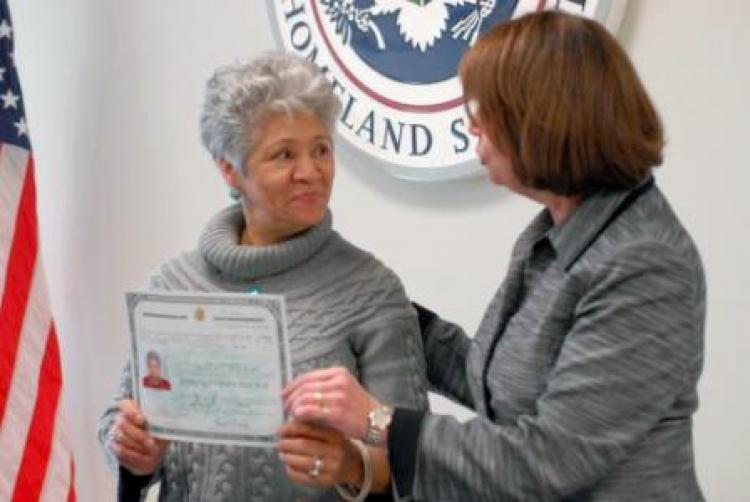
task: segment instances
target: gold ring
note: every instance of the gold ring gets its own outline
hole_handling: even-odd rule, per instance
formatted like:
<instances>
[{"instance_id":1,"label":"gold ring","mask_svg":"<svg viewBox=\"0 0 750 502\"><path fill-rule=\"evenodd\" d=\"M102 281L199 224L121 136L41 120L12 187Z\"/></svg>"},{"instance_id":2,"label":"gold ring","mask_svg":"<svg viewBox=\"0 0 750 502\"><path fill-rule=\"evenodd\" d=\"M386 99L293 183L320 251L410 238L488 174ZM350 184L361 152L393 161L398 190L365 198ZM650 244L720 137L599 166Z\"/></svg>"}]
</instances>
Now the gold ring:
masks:
<instances>
[{"instance_id":1,"label":"gold ring","mask_svg":"<svg viewBox=\"0 0 750 502\"><path fill-rule=\"evenodd\" d=\"M325 409L325 406L322 393L318 391L316 391L313 395L314 398L318 406L321 410Z\"/></svg>"}]
</instances>

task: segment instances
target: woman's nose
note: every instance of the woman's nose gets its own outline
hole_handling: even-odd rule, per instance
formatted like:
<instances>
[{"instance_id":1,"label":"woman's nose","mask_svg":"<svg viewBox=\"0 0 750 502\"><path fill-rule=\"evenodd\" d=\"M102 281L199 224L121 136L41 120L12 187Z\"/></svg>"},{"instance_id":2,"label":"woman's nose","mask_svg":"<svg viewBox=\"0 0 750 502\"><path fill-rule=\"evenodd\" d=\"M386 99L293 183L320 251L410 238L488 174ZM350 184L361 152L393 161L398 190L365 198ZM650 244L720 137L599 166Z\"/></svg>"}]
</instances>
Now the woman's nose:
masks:
<instances>
[{"instance_id":1,"label":"woman's nose","mask_svg":"<svg viewBox=\"0 0 750 502\"><path fill-rule=\"evenodd\" d=\"M294 172L295 178L300 179L313 179L319 176L320 172L316 159L311 156L302 156L295 167Z\"/></svg>"}]
</instances>

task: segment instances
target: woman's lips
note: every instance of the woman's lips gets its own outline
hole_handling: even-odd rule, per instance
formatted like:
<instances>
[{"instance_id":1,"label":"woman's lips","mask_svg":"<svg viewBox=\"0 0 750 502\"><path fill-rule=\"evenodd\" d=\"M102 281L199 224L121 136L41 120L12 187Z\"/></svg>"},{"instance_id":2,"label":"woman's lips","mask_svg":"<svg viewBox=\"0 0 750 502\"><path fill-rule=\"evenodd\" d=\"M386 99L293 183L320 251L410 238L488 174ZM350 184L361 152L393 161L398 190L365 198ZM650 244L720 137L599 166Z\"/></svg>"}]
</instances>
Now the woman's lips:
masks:
<instances>
[{"instance_id":1,"label":"woman's lips","mask_svg":"<svg viewBox=\"0 0 750 502\"><path fill-rule=\"evenodd\" d=\"M304 193L293 196L291 200L293 202L304 204L314 204L318 202L322 199L322 195L314 192Z\"/></svg>"}]
</instances>

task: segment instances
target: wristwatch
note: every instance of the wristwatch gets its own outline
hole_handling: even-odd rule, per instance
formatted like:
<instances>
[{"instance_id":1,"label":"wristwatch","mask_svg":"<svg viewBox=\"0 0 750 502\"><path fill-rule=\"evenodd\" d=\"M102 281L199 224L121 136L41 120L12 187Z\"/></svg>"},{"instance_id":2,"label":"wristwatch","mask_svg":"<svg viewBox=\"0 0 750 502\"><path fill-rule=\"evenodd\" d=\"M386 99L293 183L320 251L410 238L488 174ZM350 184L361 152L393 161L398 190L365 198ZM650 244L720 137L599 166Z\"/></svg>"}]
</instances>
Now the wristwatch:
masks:
<instances>
[{"instance_id":1,"label":"wristwatch","mask_svg":"<svg viewBox=\"0 0 750 502\"><path fill-rule=\"evenodd\" d=\"M386 405L381 405L372 410L368 416L368 428L364 440L365 443L372 446L381 446L385 443L387 430L391 422L394 409Z\"/></svg>"}]
</instances>

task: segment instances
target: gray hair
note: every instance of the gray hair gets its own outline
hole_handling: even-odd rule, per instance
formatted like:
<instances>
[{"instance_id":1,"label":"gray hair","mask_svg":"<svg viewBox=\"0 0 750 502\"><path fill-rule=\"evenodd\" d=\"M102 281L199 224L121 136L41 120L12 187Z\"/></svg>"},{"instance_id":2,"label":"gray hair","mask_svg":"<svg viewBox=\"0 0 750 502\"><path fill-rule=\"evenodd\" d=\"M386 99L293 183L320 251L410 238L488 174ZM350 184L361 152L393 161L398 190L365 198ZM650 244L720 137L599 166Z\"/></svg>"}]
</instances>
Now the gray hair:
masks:
<instances>
[{"instance_id":1,"label":"gray hair","mask_svg":"<svg viewBox=\"0 0 750 502\"><path fill-rule=\"evenodd\" d=\"M341 103L332 86L318 67L312 62L287 53L269 52L249 62L237 63L218 68L208 81L200 121L202 143L214 158L228 161L235 169L242 170L246 156L251 151L254 131L267 113L289 114L301 111L315 114L332 131L341 108Z\"/></svg>"}]
</instances>

